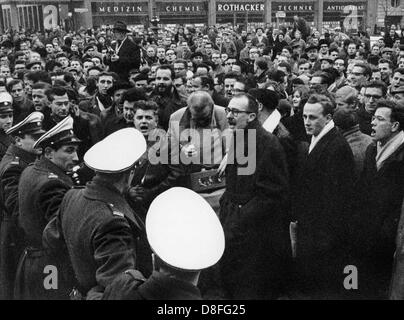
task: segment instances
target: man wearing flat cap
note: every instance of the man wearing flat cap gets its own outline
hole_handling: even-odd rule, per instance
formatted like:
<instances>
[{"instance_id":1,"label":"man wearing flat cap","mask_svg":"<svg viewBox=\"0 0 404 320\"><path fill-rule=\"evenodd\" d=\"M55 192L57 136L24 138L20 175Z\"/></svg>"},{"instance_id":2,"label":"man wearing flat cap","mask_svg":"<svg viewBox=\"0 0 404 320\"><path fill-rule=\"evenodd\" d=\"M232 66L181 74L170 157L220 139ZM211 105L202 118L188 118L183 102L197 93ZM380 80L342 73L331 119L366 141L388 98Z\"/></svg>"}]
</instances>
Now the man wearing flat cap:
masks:
<instances>
[{"instance_id":1,"label":"man wearing flat cap","mask_svg":"<svg viewBox=\"0 0 404 320\"><path fill-rule=\"evenodd\" d=\"M47 223L58 210L65 194L73 185L73 181L68 174L78 162L77 152L80 141L74 134L72 117L67 117L37 140L32 148L42 148L42 156L32 165L27 167L22 173L18 187L19 213L18 222L24 232L26 247L20 259L17 271L15 290L15 299L33 299L37 300L48 299L68 299L68 295L71 289L71 279L68 278L72 273L67 262L68 258L61 251L54 255L44 249L42 242L42 234ZM57 288L54 281L45 279L50 271L45 267L49 265L57 267Z\"/></svg>"},{"instance_id":2,"label":"man wearing flat cap","mask_svg":"<svg viewBox=\"0 0 404 320\"><path fill-rule=\"evenodd\" d=\"M129 70L134 69L139 69L141 61L141 50L139 46L134 43L127 37L127 33L130 32L127 27L123 22L117 21L114 26L113 31L115 37L116 43L115 47L112 47L112 52L105 57L104 60L105 65L109 66L109 71L114 72L118 74L121 80L126 81L128 80Z\"/></svg>"},{"instance_id":3,"label":"man wearing flat cap","mask_svg":"<svg viewBox=\"0 0 404 320\"><path fill-rule=\"evenodd\" d=\"M11 143L11 137L5 133L12 126L13 120L13 110L12 106L13 100L10 94L6 92L2 92L4 93L0 93L0 160L2 159Z\"/></svg>"},{"instance_id":4,"label":"man wearing flat cap","mask_svg":"<svg viewBox=\"0 0 404 320\"><path fill-rule=\"evenodd\" d=\"M320 70L321 64L319 60L318 61L319 54L318 50L318 46L314 45L315 44L310 44L305 50L306 53L311 67L311 72L313 73Z\"/></svg>"},{"instance_id":5,"label":"man wearing flat cap","mask_svg":"<svg viewBox=\"0 0 404 320\"><path fill-rule=\"evenodd\" d=\"M38 150L33 148L34 142L45 132L42 128L43 113L39 112L33 112L29 116L6 131L7 134L13 137L13 144L10 145L5 155L0 163L0 198L1 206L0 253L0 299L13 299L13 294L14 280L19 256L20 256L24 247L23 236L23 232L18 226L17 220L18 216L18 184L23 170L30 164L34 162L38 155Z\"/></svg>"},{"instance_id":6,"label":"man wearing flat cap","mask_svg":"<svg viewBox=\"0 0 404 320\"><path fill-rule=\"evenodd\" d=\"M62 202L59 213L56 217L61 222L54 224L61 226L62 231L77 281L75 295L80 296L89 300L100 299L104 290L113 280L119 274L129 269L137 269L146 274L151 272L151 258L144 263L139 254L148 250L142 247L145 242L138 238L143 238L144 228L142 221L129 205L124 196L129 184L129 179L136 163L146 150L146 142L141 132L133 128L125 128L113 133L95 145L84 155L84 163L96 173L92 181L88 183L84 189L74 189L68 192ZM149 267L144 266L149 263Z\"/></svg>"},{"instance_id":7,"label":"man wearing flat cap","mask_svg":"<svg viewBox=\"0 0 404 320\"><path fill-rule=\"evenodd\" d=\"M43 70L42 66L42 62L37 60L33 60L35 61L31 61L26 64L26 69L33 72L37 71L41 71Z\"/></svg>"},{"instance_id":8,"label":"man wearing flat cap","mask_svg":"<svg viewBox=\"0 0 404 320\"><path fill-rule=\"evenodd\" d=\"M103 299L112 300L202 300L201 294L197 286L201 271L215 265L220 259L224 251L225 245L224 231L217 216L208 203L198 194L186 188L176 187L161 194L152 202L146 218L146 231L149 244L153 251L154 270L151 276L146 280L138 270L130 269L121 274L106 288Z\"/></svg>"}]
</instances>

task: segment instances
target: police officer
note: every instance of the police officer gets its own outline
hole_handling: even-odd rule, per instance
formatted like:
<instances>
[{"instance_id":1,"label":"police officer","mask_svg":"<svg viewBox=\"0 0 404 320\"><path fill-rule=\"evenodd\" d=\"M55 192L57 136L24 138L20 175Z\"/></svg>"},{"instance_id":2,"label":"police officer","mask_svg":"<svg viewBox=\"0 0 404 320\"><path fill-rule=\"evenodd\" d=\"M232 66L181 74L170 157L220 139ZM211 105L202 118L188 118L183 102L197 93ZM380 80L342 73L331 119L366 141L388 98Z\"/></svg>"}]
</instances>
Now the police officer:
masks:
<instances>
[{"instance_id":1,"label":"police officer","mask_svg":"<svg viewBox=\"0 0 404 320\"><path fill-rule=\"evenodd\" d=\"M41 127L43 118L43 114L39 112L33 112L29 116L6 131L6 133L14 138L14 143L10 145L5 155L0 163L0 200L3 206L0 234L0 299L12 299L15 273L17 266L18 259L23 249L23 231L17 226L18 208L18 185L22 171L31 163L33 163L39 154L38 149L34 149L33 146L37 139L45 132Z\"/></svg>"},{"instance_id":2,"label":"police officer","mask_svg":"<svg viewBox=\"0 0 404 320\"><path fill-rule=\"evenodd\" d=\"M67 117L37 140L33 147L42 149L42 156L34 164L27 167L22 173L18 187L19 211L18 221L24 231L26 242L26 247L21 257L17 271L15 293L16 299L67 299L71 290L69 277L71 273L66 262L66 258L61 252L56 256L47 253L42 246L42 233L47 223L57 211L66 192L74 185L67 172L71 171L78 161L77 151L80 140L73 134L73 121L72 117ZM56 266L51 271L47 266ZM54 276L57 271L57 277Z\"/></svg>"},{"instance_id":3,"label":"police officer","mask_svg":"<svg viewBox=\"0 0 404 320\"><path fill-rule=\"evenodd\" d=\"M201 300L201 293L197 287L200 271L216 264L224 253L225 241L223 229L215 212L202 196L191 190L177 186L161 194L152 202L146 218L146 229L147 237L151 247L154 252L155 270L151 276L146 280L138 270L128 270L119 276L106 288L103 298L111 300L122 299L147 300Z\"/></svg>"},{"instance_id":4,"label":"police officer","mask_svg":"<svg viewBox=\"0 0 404 320\"><path fill-rule=\"evenodd\" d=\"M5 133L12 126L13 120L13 110L12 105L13 101L11 95L6 92L1 92L0 95L0 160L2 159L11 143L11 137Z\"/></svg>"},{"instance_id":5,"label":"police officer","mask_svg":"<svg viewBox=\"0 0 404 320\"><path fill-rule=\"evenodd\" d=\"M84 156L84 161L87 166L95 171L95 176L92 181L88 183L84 189L73 189L67 193L61 205L59 215L60 223L77 282L76 298L97 299L101 298L104 288L119 274L130 268L139 268L144 270L137 251L138 239L144 232L144 228L140 219L131 209L124 196L129 184L129 179L134 165L146 150L146 142L142 134L134 128L125 128L113 133L92 147Z\"/></svg>"}]
</instances>

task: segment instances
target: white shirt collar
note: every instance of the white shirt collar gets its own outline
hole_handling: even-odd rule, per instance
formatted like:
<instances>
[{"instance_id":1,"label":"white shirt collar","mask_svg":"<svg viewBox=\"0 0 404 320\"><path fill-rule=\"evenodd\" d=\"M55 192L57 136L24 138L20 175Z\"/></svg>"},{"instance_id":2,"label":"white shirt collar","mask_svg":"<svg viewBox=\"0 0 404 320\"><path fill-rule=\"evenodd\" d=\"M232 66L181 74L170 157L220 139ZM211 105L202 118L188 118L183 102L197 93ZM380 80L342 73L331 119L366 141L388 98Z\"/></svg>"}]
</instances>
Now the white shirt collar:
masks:
<instances>
[{"instance_id":1,"label":"white shirt collar","mask_svg":"<svg viewBox=\"0 0 404 320\"><path fill-rule=\"evenodd\" d=\"M333 120L331 120L322 130L317 137L312 136L311 143L309 149L309 154L310 154L320 140L329 132L335 127Z\"/></svg>"},{"instance_id":2,"label":"white shirt collar","mask_svg":"<svg viewBox=\"0 0 404 320\"><path fill-rule=\"evenodd\" d=\"M281 119L281 115L280 113L276 108L269 116L265 121L262 126L265 130L271 133L273 133L273 132L279 124L279 123Z\"/></svg>"},{"instance_id":3,"label":"white shirt collar","mask_svg":"<svg viewBox=\"0 0 404 320\"><path fill-rule=\"evenodd\" d=\"M396 136L389 141L383 146L382 147L379 141L377 144L377 151L376 160L377 170L379 170L382 166L385 161L404 143L404 132L400 131Z\"/></svg>"}]
</instances>

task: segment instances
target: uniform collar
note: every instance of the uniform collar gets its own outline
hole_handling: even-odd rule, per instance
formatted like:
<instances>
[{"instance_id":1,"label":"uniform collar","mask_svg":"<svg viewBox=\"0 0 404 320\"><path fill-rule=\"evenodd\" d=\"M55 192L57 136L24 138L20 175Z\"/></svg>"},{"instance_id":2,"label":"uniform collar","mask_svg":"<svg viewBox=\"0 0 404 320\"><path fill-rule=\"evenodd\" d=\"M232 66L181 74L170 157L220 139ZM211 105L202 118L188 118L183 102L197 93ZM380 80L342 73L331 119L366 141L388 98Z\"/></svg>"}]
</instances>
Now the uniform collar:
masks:
<instances>
[{"instance_id":1,"label":"uniform collar","mask_svg":"<svg viewBox=\"0 0 404 320\"><path fill-rule=\"evenodd\" d=\"M179 280L178 279L169 277L160 272L154 271L149 279L140 287L139 292L142 296L146 298L163 299L172 298L170 299L193 300L200 300L202 299L200 291L197 287L187 282Z\"/></svg>"},{"instance_id":2,"label":"uniform collar","mask_svg":"<svg viewBox=\"0 0 404 320\"><path fill-rule=\"evenodd\" d=\"M35 162L36 166L41 169L54 174L59 178L63 180L72 184L72 180L71 179L66 173L66 172L44 156L43 156Z\"/></svg>"},{"instance_id":3,"label":"uniform collar","mask_svg":"<svg viewBox=\"0 0 404 320\"><path fill-rule=\"evenodd\" d=\"M29 163L33 163L37 158L37 155L35 154L22 149L22 148L16 146L16 145L13 144L9 146L9 148L7 152L14 156L19 158L23 161L29 164Z\"/></svg>"},{"instance_id":4,"label":"uniform collar","mask_svg":"<svg viewBox=\"0 0 404 320\"><path fill-rule=\"evenodd\" d=\"M123 196L119 191L119 190L112 185L108 181L103 180L96 176L91 182L87 183L86 188L84 192L86 197L95 200L100 200L104 202L112 203L114 204L122 202L124 200Z\"/></svg>"}]
</instances>

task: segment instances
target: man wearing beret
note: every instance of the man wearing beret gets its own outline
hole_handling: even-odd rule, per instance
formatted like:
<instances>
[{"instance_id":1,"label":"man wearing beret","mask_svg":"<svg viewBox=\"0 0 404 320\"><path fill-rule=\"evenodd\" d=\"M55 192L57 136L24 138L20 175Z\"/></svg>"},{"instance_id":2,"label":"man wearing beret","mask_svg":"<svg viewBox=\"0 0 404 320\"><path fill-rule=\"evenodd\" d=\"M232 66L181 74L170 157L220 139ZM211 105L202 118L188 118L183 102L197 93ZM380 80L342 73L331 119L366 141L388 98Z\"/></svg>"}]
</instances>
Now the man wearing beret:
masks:
<instances>
[{"instance_id":1,"label":"man wearing beret","mask_svg":"<svg viewBox=\"0 0 404 320\"><path fill-rule=\"evenodd\" d=\"M5 92L0 94L0 160L2 159L11 143L10 137L4 132L11 128L13 121L13 117L12 98L10 94Z\"/></svg>"},{"instance_id":2,"label":"man wearing beret","mask_svg":"<svg viewBox=\"0 0 404 320\"><path fill-rule=\"evenodd\" d=\"M84 158L85 164L97 173L92 181L88 183L84 189L73 189L67 193L60 207L60 211L56 217L61 222L56 224L63 233L77 282L75 293L80 296L90 300L95 299L100 299L105 288L119 274L131 268L140 270L146 274L150 273L151 267L151 260L143 262L137 252L143 250L141 241L144 231L144 226L142 221L130 207L124 197L134 165L146 150L146 142L141 132L133 128L125 128L113 133L95 145L86 153ZM52 233L44 234L44 238L53 243Z\"/></svg>"},{"instance_id":3,"label":"man wearing beret","mask_svg":"<svg viewBox=\"0 0 404 320\"><path fill-rule=\"evenodd\" d=\"M121 80L126 81L128 80L129 70L133 69L137 69L140 67L141 59L141 54L140 47L134 43L128 38L126 34L130 32L127 27L123 22L117 21L114 26L113 32L116 40L116 45L113 49L113 53L108 54L104 59L105 65L109 66L109 71L114 72L118 74Z\"/></svg>"},{"instance_id":4,"label":"man wearing beret","mask_svg":"<svg viewBox=\"0 0 404 320\"><path fill-rule=\"evenodd\" d=\"M73 185L73 181L67 173L71 171L78 161L77 151L80 140L73 134L73 120L70 116L60 122L37 140L32 148L42 148L42 156L34 164L27 167L22 173L18 188L19 211L18 222L24 232L26 247L20 259L17 271L15 291L15 299L67 299L71 288L71 281L68 277L72 275L67 258L61 251L54 255L44 250L42 243L42 234L47 223L57 211L65 194ZM52 271L47 270L46 266L57 266L57 280L52 277ZM58 282L55 288L55 281Z\"/></svg>"},{"instance_id":5,"label":"man wearing beret","mask_svg":"<svg viewBox=\"0 0 404 320\"><path fill-rule=\"evenodd\" d=\"M23 236L23 232L18 226L18 184L23 170L30 164L34 162L38 155L38 150L33 148L34 142L45 132L41 126L42 124L43 114L39 112L34 112L22 121L9 129L6 133L14 138L14 143L10 145L5 155L0 163L0 200L2 208L0 236L0 299L12 299L15 274L19 257L24 247Z\"/></svg>"}]
</instances>

